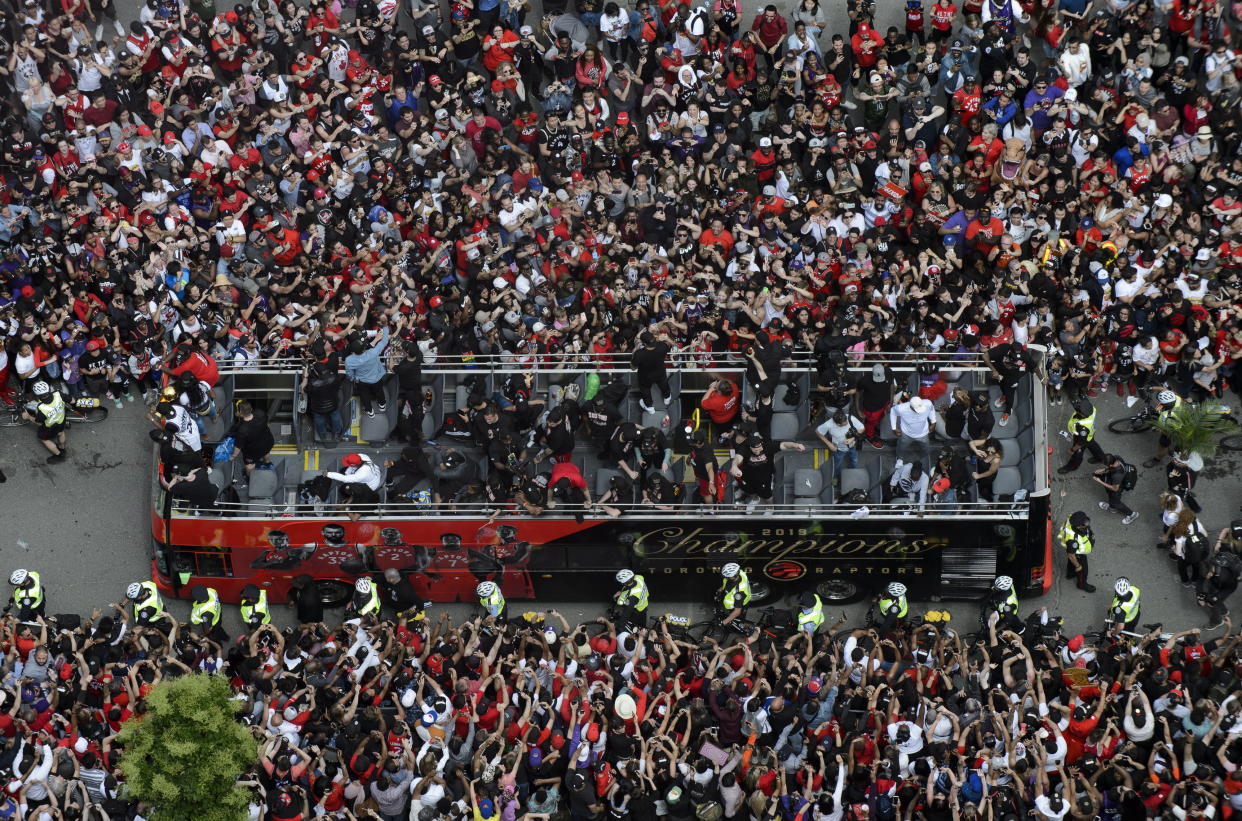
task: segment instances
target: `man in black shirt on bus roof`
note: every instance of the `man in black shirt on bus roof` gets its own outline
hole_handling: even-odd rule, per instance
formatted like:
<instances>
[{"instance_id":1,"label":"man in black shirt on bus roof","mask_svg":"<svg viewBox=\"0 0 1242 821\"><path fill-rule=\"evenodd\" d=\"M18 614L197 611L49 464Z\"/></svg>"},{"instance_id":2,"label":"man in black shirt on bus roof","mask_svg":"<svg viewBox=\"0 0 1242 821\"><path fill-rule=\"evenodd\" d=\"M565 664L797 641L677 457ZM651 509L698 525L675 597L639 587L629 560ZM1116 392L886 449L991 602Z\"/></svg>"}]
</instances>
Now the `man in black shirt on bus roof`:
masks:
<instances>
[{"instance_id":1,"label":"man in black shirt on bus roof","mask_svg":"<svg viewBox=\"0 0 1242 821\"><path fill-rule=\"evenodd\" d=\"M648 331L644 331L639 338L641 345L632 355L631 364L637 375L640 406L646 413L654 412L654 398L651 392L652 387L658 387L665 403L669 401L671 392L666 365L666 356L671 350L667 334L662 332L657 336Z\"/></svg>"}]
</instances>

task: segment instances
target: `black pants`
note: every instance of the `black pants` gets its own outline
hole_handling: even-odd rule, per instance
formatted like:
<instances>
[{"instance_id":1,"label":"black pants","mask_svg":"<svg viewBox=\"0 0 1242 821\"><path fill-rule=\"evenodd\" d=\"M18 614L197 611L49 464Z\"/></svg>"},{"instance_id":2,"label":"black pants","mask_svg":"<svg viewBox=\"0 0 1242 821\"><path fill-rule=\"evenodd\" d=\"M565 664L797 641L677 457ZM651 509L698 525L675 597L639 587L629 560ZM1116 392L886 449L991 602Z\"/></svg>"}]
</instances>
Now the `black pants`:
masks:
<instances>
[{"instance_id":1,"label":"black pants","mask_svg":"<svg viewBox=\"0 0 1242 821\"><path fill-rule=\"evenodd\" d=\"M1125 516L1129 516L1133 513L1132 509L1122 500L1122 495L1120 491L1113 491L1109 490L1107 501L1111 510L1120 513Z\"/></svg>"},{"instance_id":2,"label":"black pants","mask_svg":"<svg viewBox=\"0 0 1242 821\"><path fill-rule=\"evenodd\" d=\"M1065 466L1069 470L1077 470L1082 463L1084 451L1089 451L1094 462L1104 462L1105 453L1098 442L1093 439L1084 443L1082 447L1071 450L1068 461Z\"/></svg>"},{"instance_id":3,"label":"black pants","mask_svg":"<svg viewBox=\"0 0 1242 821\"><path fill-rule=\"evenodd\" d=\"M646 376L640 373L638 377L638 390L641 401L654 408L655 403L651 388L659 386L666 408L671 401L671 390L667 373L662 373L658 377Z\"/></svg>"},{"instance_id":4,"label":"black pants","mask_svg":"<svg viewBox=\"0 0 1242 821\"><path fill-rule=\"evenodd\" d=\"M384 389L386 379L382 379L375 383L356 382L356 392L362 405L364 412L371 413L373 408L376 403L384 403L386 397L386 393Z\"/></svg>"},{"instance_id":5,"label":"black pants","mask_svg":"<svg viewBox=\"0 0 1242 821\"><path fill-rule=\"evenodd\" d=\"M1087 579L1089 568L1088 555L1082 554L1076 556L1080 567L1076 571L1073 562L1067 558L1066 571L1066 579L1076 579L1076 586L1080 589L1084 589L1088 583Z\"/></svg>"},{"instance_id":6,"label":"black pants","mask_svg":"<svg viewBox=\"0 0 1242 821\"><path fill-rule=\"evenodd\" d=\"M1201 577L1200 567L1199 563L1188 561L1183 558L1179 558L1177 562L1180 581L1184 583L1194 583L1199 581Z\"/></svg>"}]
</instances>

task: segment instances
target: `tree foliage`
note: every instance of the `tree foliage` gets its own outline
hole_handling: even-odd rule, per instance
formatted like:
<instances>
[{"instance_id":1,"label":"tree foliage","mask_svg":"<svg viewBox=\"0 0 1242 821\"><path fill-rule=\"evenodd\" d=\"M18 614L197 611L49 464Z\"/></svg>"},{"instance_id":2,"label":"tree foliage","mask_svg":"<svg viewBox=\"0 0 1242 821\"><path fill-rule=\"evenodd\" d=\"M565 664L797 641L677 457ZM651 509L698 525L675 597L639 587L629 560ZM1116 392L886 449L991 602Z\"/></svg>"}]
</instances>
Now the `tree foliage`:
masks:
<instances>
[{"instance_id":1,"label":"tree foliage","mask_svg":"<svg viewBox=\"0 0 1242 821\"><path fill-rule=\"evenodd\" d=\"M1184 402L1162 420L1155 419L1152 426L1170 438L1173 450L1185 453L1196 453L1205 459L1214 456L1221 437L1238 430L1238 425L1226 413L1226 409L1219 401L1209 400L1202 403Z\"/></svg>"},{"instance_id":2,"label":"tree foliage","mask_svg":"<svg viewBox=\"0 0 1242 821\"><path fill-rule=\"evenodd\" d=\"M147 698L148 711L140 718L126 722L118 737L125 750L120 766L133 797L151 804L153 821L246 821L249 796L235 784L240 774L257 759L257 741L236 718L237 709L226 678L197 674L166 680L155 686Z\"/></svg>"}]
</instances>

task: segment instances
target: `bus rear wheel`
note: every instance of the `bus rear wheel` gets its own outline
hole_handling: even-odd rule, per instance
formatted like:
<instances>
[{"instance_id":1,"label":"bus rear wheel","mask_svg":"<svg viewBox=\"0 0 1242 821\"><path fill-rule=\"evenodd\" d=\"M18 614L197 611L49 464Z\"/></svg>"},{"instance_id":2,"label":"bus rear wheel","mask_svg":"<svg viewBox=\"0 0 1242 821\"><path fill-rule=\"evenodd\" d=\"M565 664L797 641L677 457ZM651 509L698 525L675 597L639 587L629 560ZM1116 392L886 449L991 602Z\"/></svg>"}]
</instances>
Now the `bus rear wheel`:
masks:
<instances>
[{"instance_id":1,"label":"bus rear wheel","mask_svg":"<svg viewBox=\"0 0 1242 821\"><path fill-rule=\"evenodd\" d=\"M835 605L846 604L858 601L864 597L864 591L860 585L845 579L832 579L820 583L816 588L816 592L825 604Z\"/></svg>"},{"instance_id":2,"label":"bus rear wheel","mask_svg":"<svg viewBox=\"0 0 1242 821\"><path fill-rule=\"evenodd\" d=\"M319 598L320 602L329 607L343 606L351 597L353 590L352 586L338 580L316 580L314 586L315 593Z\"/></svg>"}]
</instances>

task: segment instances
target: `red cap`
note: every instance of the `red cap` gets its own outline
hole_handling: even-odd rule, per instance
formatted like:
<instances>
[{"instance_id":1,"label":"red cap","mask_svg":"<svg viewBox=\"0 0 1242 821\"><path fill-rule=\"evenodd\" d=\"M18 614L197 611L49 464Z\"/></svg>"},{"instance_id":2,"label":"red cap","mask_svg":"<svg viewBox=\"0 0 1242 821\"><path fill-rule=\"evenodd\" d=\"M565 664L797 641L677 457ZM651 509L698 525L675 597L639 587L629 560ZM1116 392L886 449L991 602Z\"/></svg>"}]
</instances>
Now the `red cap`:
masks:
<instances>
[{"instance_id":1,"label":"red cap","mask_svg":"<svg viewBox=\"0 0 1242 821\"><path fill-rule=\"evenodd\" d=\"M145 124L139 126L137 130L137 134L144 136L151 136L153 132L151 128Z\"/></svg>"},{"instance_id":2,"label":"red cap","mask_svg":"<svg viewBox=\"0 0 1242 821\"><path fill-rule=\"evenodd\" d=\"M430 84L434 86L440 85L443 83L443 79L438 75L431 75L429 79Z\"/></svg>"},{"instance_id":3,"label":"red cap","mask_svg":"<svg viewBox=\"0 0 1242 821\"><path fill-rule=\"evenodd\" d=\"M323 197L327 195L326 189L319 187L314 189L313 194L315 198Z\"/></svg>"},{"instance_id":4,"label":"red cap","mask_svg":"<svg viewBox=\"0 0 1242 821\"><path fill-rule=\"evenodd\" d=\"M598 724L594 722L587 725L586 735L587 741L591 743L594 743L598 741L600 736L600 729Z\"/></svg>"},{"instance_id":5,"label":"red cap","mask_svg":"<svg viewBox=\"0 0 1242 821\"><path fill-rule=\"evenodd\" d=\"M942 493L948 489L951 484L949 478L942 477L935 482L932 488L934 493Z\"/></svg>"},{"instance_id":6,"label":"red cap","mask_svg":"<svg viewBox=\"0 0 1242 821\"><path fill-rule=\"evenodd\" d=\"M429 301L429 305L433 308L438 308L442 306L443 302L443 298L437 295L432 297Z\"/></svg>"},{"instance_id":7,"label":"red cap","mask_svg":"<svg viewBox=\"0 0 1242 821\"><path fill-rule=\"evenodd\" d=\"M745 656L742 654L735 654L729 658L729 665L736 671L741 669L745 664Z\"/></svg>"},{"instance_id":8,"label":"red cap","mask_svg":"<svg viewBox=\"0 0 1242 821\"><path fill-rule=\"evenodd\" d=\"M958 338L959 334L957 329L952 328L948 328L943 332L943 336L946 341L954 341Z\"/></svg>"},{"instance_id":9,"label":"red cap","mask_svg":"<svg viewBox=\"0 0 1242 821\"><path fill-rule=\"evenodd\" d=\"M571 178L573 182L577 183L584 181L584 176L581 171L575 170L572 174Z\"/></svg>"},{"instance_id":10,"label":"red cap","mask_svg":"<svg viewBox=\"0 0 1242 821\"><path fill-rule=\"evenodd\" d=\"M344 456L341 463L345 467L357 467L362 465L362 459L360 455L356 453L351 453Z\"/></svg>"},{"instance_id":11,"label":"red cap","mask_svg":"<svg viewBox=\"0 0 1242 821\"><path fill-rule=\"evenodd\" d=\"M141 216L139 222L140 225L149 225L155 223L155 217L149 212L144 212Z\"/></svg>"},{"instance_id":12,"label":"red cap","mask_svg":"<svg viewBox=\"0 0 1242 821\"><path fill-rule=\"evenodd\" d=\"M236 23L238 19L238 14L234 11L229 11L224 14L225 20L230 23Z\"/></svg>"},{"instance_id":13,"label":"red cap","mask_svg":"<svg viewBox=\"0 0 1242 821\"><path fill-rule=\"evenodd\" d=\"M869 139L864 143L863 148L865 150L870 150L878 148L876 141Z\"/></svg>"},{"instance_id":14,"label":"red cap","mask_svg":"<svg viewBox=\"0 0 1242 821\"><path fill-rule=\"evenodd\" d=\"M33 297L35 293L35 289L30 285L26 285L22 287L20 292L23 297L28 298Z\"/></svg>"},{"instance_id":15,"label":"red cap","mask_svg":"<svg viewBox=\"0 0 1242 821\"><path fill-rule=\"evenodd\" d=\"M119 152L129 151L131 147L130 143L126 142L122 142L116 147Z\"/></svg>"},{"instance_id":16,"label":"red cap","mask_svg":"<svg viewBox=\"0 0 1242 821\"><path fill-rule=\"evenodd\" d=\"M491 84L491 90L495 92L503 91L504 87L504 83L499 80L493 80Z\"/></svg>"},{"instance_id":17,"label":"red cap","mask_svg":"<svg viewBox=\"0 0 1242 821\"><path fill-rule=\"evenodd\" d=\"M625 125L630 122L630 118L628 112L623 111L617 114L616 123L619 125Z\"/></svg>"},{"instance_id":18,"label":"red cap","mask_svg":"<svg viewBox=\"0 0 1242 821\"><path fill-rule=\"evenodd\" d=\"M171 131L166 131L163 135L163 142L166 144L171 143L176 141L176 135Z\"/></svg>"},{"instance_id":19,"label":"red cap","mask_svg":"<svg viewBox=\"0 0 1242 821\"><path fill-rule=\"evenodd\" d=\"M1083 646L1085 639L1082 634L1077 634L1068 641L1067 646L1071 652L1078 652Z\"/></svg>"},{"instance_id":20,"label":"red cap","mask_svg":"<svg viewBox=\"0 0 1242 821\"><path fill-rule=\"evenodd\" d=\"M312 168L307 172L306 177L307 181L311 182L315 182L320 179L320 175L318 171Z\"/></svg>"}]
</instances>

